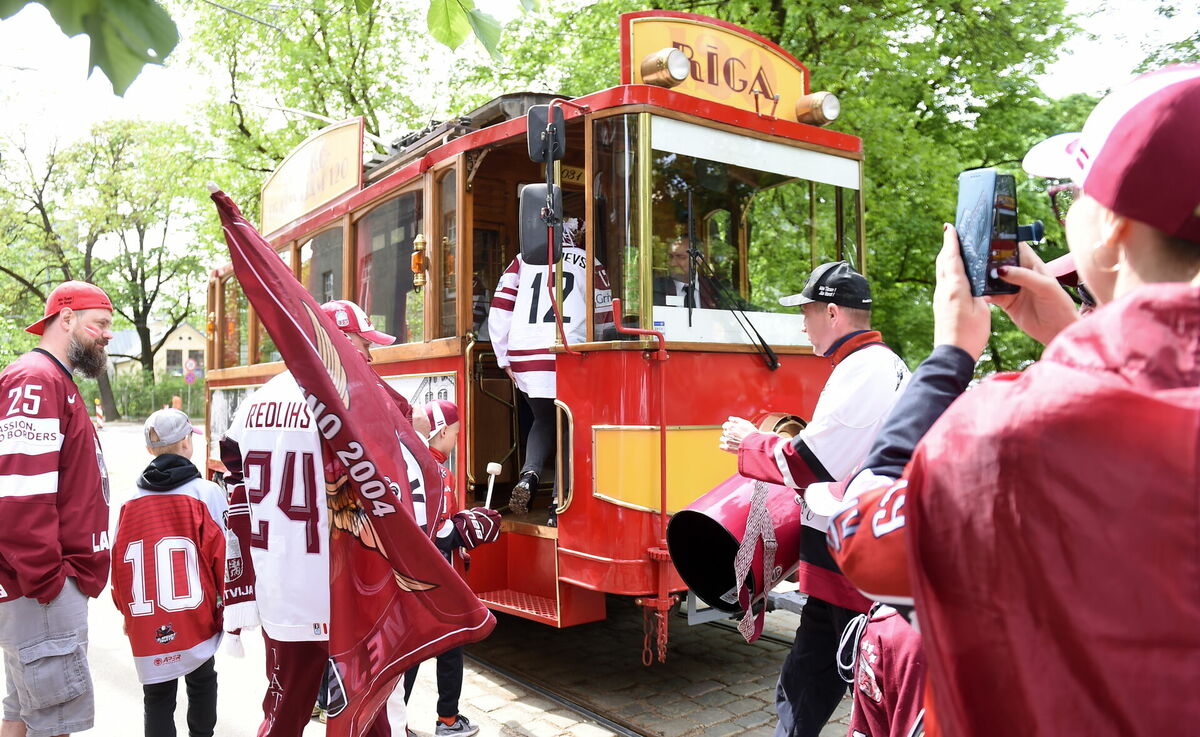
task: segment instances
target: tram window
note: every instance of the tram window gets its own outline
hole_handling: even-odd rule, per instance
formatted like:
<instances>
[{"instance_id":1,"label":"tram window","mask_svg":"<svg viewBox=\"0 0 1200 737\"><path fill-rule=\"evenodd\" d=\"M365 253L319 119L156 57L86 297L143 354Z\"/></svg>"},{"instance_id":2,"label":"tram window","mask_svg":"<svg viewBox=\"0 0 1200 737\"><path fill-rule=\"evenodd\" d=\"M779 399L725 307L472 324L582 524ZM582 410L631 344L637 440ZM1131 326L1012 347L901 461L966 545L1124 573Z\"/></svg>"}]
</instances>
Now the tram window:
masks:
<instances>
[{"instance_id":1,"label":"tram window","mask_svg":"<svg viewBox=\"0 0 1200 737\"><path fill-rule=\"evenodd\" d=\"M504 256L500 231L497 227L475 227L473 231L472 318L473 329L479 340L489 340L487 329L487 321L493 290L507 264L503 260Z\"/></svg>"},{"instance_id":2,"label":"tram window","mask_svg":"<svg viewBox=\"0 0 1200 737\"><path fill-rule=\"evenodd\" d=\"M458 237L457 226L457 196L456 173L453 169L441 177L439 202L441 239L438 256L439 272L439 295L440 299L439 328L436 337L452 337L457 334L456 325L456 270Z\"/></svg>"},{"instance_id":3,"label":"tram window","mask_svg":"<svg viewBox=\"0 0 1200 737\"><path fill-rule=\"evenodd\" d=\"M256 362L261 363L278 361L283 360L278 348L261 321L255 316L257 331ZM289 270L291 270L291 249L286 247L276 252Z\"/></svg>"},{"instance_id":4,"label":"tram window","mask_svg":"<svg viewBox=\"0 0 1200 737\"><path fill-rule=\"evenodd\" d=\"M422 293L413 290L413 280L410 266L413 240L422 231L423 213L423 194L418 190L405 193L377 207L359 221L356 227L358 262L359 303L380 331L396 335L398 343L424 341L424 305Z\"/></svg>"},{"instance_id":5,"label":"tram window","mask_svg":"<svg viewBox=\"0 0 1200 737\"><path fill-rule=\"evenodd\" d=\"M312 296L320 303L342 298L343 250L343 228L339 226L322 232L301 245L300 281L304 284Z\"/></svg>"},{"instance_id":6,"label":"tram window","mask_svg":"<svg viewBox=\"0 0 1200 737\"><path fill-rule=\"evenodd\" d=\"M654 322L663 325L668 339L707 342L750 342L727 309L737 307L751 314L752 322L768 342L779 345L806 345L799 311L779 305L778 298L799 292L814 264L846 257L857 263L857 202L858 162L830 154L793 148L670 119L652 118L652 188L648 198L651 210Z\"/></svg>"},{"instance_id":7,"label":"tram window","mask_svg":"<svg viewBox=\"0 0 1200 737\"><path fill-rule=\"evenodd\" d=\"M244 365L248 362L248 341L246 340L248 323L247 304L240 285L234 277L230 276L222 284L223 315L222 336L223 342L222 367L230 367Z\"/></svg>"},{"instance_id":8,"label":"tram window","mask_svg":"<svg viewBox=\"0 0 1200 737\"><path fill-rule=\"evenodd\" d=\"M606 269L613 291L612 297L622 298L626 324L639 325L637 315L640 304L640 262L636 232L639 215L636 182L638 137L637 114L608 117L595 121L593 131L594 150L592 215L587 226L593 230L594 256ZM611 340L616 338L615 330L607 330L594 336L598 340Z\"/></svg>"}]
</instances>

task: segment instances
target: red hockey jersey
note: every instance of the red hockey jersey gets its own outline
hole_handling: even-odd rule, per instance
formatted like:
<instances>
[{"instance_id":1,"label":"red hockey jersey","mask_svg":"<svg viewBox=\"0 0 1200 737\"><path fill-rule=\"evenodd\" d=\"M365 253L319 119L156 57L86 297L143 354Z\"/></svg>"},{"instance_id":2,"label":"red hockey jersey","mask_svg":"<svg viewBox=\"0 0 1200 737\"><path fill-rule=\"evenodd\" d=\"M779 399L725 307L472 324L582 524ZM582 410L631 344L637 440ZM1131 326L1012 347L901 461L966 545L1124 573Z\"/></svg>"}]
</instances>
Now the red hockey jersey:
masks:
<instances>
[{"instance_id":1,"label":"red hockey jersey","mask_svg":"<svg viewBox=\"0 0 1200 737\"><path fill-rule=\"evenodd\" d=\"M9 365L0 375L0 602L27 596L47 604L58 595L66 577L72 577L86 596L95 597L104 589L109 571L108 478L98 438L70 372L50 354L38 348Z\"/></svg>"},{"instance_id":2,"label":"red hockey jersey","mask_svg":"<svg viewBox=\"0 0 1200 737\"><path fill-rule=\"evenodd\" d=\"M152 491L140 487L132 498L122 506L115 539L116 560L113 567L112 595L114 603L123 614L140 682L147 684L163 682L189 673L215 654L221 635L220 593L224 578L226 536L225 527L226 498L222 489L215 484L196 478L168 491ZM179 456L169 456L185 463Z\"/></svg>"}]
</instances>

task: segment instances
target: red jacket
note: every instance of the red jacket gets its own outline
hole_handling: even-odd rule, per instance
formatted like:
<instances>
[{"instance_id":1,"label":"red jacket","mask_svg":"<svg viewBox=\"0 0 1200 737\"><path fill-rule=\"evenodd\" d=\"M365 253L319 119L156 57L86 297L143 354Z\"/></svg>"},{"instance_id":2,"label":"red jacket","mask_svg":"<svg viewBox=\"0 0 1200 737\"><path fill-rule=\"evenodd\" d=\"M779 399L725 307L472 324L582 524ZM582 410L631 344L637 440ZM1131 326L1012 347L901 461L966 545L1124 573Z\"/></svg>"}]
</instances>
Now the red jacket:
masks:
<instances>
[{"instance_id":1,"label":"red jacket","mask_svg":"<svg viewBox=\"0 0 1200 737\"><path fill-rule=\"evenodd\" d=\"M1200 701L1190 691L1200 678L1200 466L1200 287L1155 284L1098 311L1058 335L1039 362L1023 373L995 376L955 402L922 440L907 470L907 493L902 512L911 580L929 665L932 702L943 735L1173 734L1200 720ZM884 510L878 492L860 500L860 526ZM853 546L871 545L877 538L858 530ZM885 545L899 538L884 534Z\"/></svg>"},{"instance_id":2,"label":"red jacket","mask_svg":"<svg viewBox=\"0 0 1200 737\"><path fill-rule=\"evenodd\" d=\"M58 595L66 577L74 578L82 593L96 598L104 588L109 574L108 479L98 439L83 400L68 370L48 353L37 348L9 365L0 375L0 602L27 596L47 604Z\"/></svg>"}]
</instances>

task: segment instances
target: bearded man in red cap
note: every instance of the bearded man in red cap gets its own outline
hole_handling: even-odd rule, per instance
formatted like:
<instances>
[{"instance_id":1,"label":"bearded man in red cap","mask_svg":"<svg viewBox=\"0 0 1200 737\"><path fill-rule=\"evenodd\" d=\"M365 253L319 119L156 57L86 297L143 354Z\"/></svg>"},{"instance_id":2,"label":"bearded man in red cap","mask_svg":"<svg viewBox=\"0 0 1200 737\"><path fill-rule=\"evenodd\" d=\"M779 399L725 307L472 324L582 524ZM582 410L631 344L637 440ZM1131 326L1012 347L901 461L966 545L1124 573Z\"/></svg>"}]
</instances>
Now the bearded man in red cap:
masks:
<instances>
[{"instance_id":1,"label":"bearded man in red cap","mask_svg":"<svg viewBox=\"0 0 1200 737\"><path fill-rule=\"evenodd\" d=\"M108 527L108 479L98 438L71 374L95 378L107 368L106 344L112 339L112 303L103 290L89 283L69 280L49 295L43 318L25 330L41 337L39 344L0 373L0 522L0 644L5 662L7 693L3 702L3 737L47 737L89 730L94 722L94 696L87 659L87 599L98 596L106 585L110 562Z\"/></svg>"}]
</instances>

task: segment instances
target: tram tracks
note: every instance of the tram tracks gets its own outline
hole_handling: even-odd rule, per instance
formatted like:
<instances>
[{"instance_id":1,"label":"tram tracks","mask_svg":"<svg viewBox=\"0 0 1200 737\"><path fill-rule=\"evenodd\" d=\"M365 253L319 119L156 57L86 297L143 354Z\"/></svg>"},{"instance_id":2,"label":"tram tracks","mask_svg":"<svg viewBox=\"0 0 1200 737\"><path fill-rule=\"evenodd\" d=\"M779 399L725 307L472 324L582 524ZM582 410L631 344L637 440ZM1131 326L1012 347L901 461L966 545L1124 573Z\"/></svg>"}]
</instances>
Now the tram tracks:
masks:
<instances>
[{"instance_id":1,"label":"tram tracks","mask_svg":"<svg viewBox=\"0 0 1200 737\"><path fill-rule=\"evenodd\" d=\"M497 664L485 658L466 653L465 660L504 678L523 688L536 694L567 710L623 737L646 737L655 734L643 731L638 726L615 714L598 711L592 707L555 690L548 684Z\"/></svg>"}]
</instances>

